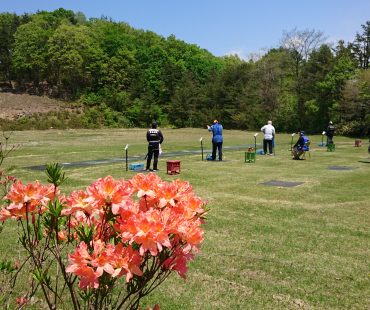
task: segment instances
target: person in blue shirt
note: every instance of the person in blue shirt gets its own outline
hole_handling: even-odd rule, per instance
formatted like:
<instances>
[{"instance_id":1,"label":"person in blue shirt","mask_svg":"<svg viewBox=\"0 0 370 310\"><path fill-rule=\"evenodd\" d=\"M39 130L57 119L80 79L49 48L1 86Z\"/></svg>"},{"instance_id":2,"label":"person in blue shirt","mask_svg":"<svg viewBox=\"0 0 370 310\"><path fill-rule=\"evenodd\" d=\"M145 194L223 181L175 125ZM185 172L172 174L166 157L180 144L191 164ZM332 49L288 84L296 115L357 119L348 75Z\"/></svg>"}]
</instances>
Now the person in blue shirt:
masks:
<instances>
[{"instance_id":1,"label":"person in blue shirt","mask_svg":"<svg viewBox=\"0 0 370 310\"><path fill-rule=\"evenodd\" d=\"M299 160L301 156L305 151L309 151L309 143L310 141L303 131L300 131L299 135L300 135L298 140L293 147L292 153L293 155L293 159Z\"/></svg>"},{"instance_id":2,"label":"person in blue shirt","mask_svg":"<svg viewBox=\"0 0 370 310\"><path fill-rule=\"evenodd\" d=\"M212 133L213 137L212 138L212 160L216 160L216 153L218 149L218 155L219 161L222 161L222 151L223 137L223 133L222 135L223 128L221 124L216 120L214 120L213 125L207 125L208 131Z\"/></svg>"}]
</instances>

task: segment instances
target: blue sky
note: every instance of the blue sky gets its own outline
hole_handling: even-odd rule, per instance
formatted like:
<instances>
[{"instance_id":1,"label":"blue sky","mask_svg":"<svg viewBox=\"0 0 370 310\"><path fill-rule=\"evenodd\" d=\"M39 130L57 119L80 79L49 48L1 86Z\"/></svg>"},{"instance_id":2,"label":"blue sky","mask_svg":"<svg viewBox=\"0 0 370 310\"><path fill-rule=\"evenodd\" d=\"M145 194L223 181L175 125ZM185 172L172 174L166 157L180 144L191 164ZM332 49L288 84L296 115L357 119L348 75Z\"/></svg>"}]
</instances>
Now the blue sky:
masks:
<instances>
[{"instance_id":1,"label":"blue sky","mask_svg":"<svg viewBox=\"0 0 370 310\"><path fill-rule=\"evenodd\" d=\"M289 31L295 28L299 30L312 29L323 32L328 37L328 41L334 43L341 39L347 42L354 40L356 32L361 32L361 25L370 19L370 0L217 0L70 0L0 0L0 12L34 13L38 10L45 10L50 11L61 7L75 11L82 11L88 18L106 16L116 21L124 21L136 28L152 31L165 37L173 34L179 39L199 46L208 50L216 56L236 53L243 59L253 53L261 53L265 50L278 45L284 31Z\"/></svg>"}]
</instances>

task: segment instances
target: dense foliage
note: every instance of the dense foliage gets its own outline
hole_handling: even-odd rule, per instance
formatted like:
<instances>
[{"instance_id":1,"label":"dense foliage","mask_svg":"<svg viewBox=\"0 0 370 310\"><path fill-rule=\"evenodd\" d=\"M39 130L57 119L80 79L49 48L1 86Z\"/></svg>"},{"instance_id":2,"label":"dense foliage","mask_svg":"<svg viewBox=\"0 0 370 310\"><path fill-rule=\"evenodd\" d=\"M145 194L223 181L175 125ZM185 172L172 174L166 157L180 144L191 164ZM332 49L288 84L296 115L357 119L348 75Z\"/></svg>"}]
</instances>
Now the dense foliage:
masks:
<instances>
[{"instance_id":1,"label":"dense foliage","mask_svg":"<svg viewBox=\"0 0 370 310\"><path fill-rule=\"evenodd\" d=\"M293 30L284 34L279 47L270 50L258 60L245 61L235 56L216 57L205 50L177 39L172 35L166 38L149 31L135 29L123 22L115 22L106 18L92 19L87 20L81 12L76 13L61 8L52 12L41 11L35 14L19 16L9 13L0 13L0 80L8 89L40 95L46 95L62 99L78 101L85 107L84 113L72 122L73 126L90 127L108 126L113 127L147 126L153 118L163 125L182 127L201 127L214 118L220 119L225 128L254 129L259 128L270 118L279 131L290 131L302 128L310 132L320 132L331 119L341 133L351 135L369 135L370 91L368 70L370 54L370 20L362 26L362 32L356 34L353 42L339 41L335 47L326 43L323 33L313 30ZM61 128L70 126L68 122L61 122Z\"/></svg>"}]
</instances>

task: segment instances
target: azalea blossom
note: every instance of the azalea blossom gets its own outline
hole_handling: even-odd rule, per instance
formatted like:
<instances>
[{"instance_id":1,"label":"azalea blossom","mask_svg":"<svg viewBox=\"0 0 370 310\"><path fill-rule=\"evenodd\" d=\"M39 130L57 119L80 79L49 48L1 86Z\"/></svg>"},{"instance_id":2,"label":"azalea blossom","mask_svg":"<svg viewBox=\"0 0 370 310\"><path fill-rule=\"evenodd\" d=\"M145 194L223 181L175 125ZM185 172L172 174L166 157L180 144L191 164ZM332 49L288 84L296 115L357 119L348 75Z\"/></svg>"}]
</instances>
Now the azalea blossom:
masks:
<instances>
[{"instance_id":1,"label":"azalea blossom","mask_svg":"<svg viewBox=\"0 0 370 310\"><path fill-rule=\"evenodd\" d=\"M78 190L71 193L70 196L66 197L66 202L67 206L68 207L63 210L62 211L62 215L68 215L78 212L76 211L81 211L85 213L90 215L94 212L94 208L92 204L89 200L90 196L86 192L82 190Z\"/></svg>"},{"instance_id":2,"label":"azalea blossom","mask_svg":"<svg viewBox=\"0 0 370 310\"><path fill-rule=\"evenodd\" d=\"M61 219L57 221L58 227L48 228L56 231L57 241L77 245L69 257L69 263L65 270L68 273L72 273L79 278L79 287L84 290L95 290L107 284L107 279L123 278L129 283L133 278L147 275L148 267L159 272L173 270L185 279L187 271L187 263L193 259L204 239L204 232L202 228L204 213L204 202L194 194L192 187L188 182L177 180L165 182L155 173L135 175L131 180L116 180L110 176L98 179L84 190L73 191L69 196L61 196L53 185L43 186L37 181L24 186L20 181L14 183L5 198L10 202L8 206L0 210L0 222L12 218L23 220L28 213L30 225L36 225L38 217L48 210L48 203L58 198L61 208ZM43 236L51 235L48 230L44 230Z\"/></svg>"},{"instance_id":3,"label":"azalea blossom","mask_svg":"<svg viewBox=\"0 0 370 310\"><path fill-rule=\"evenodd\" d=\"M156 187L160 184L161 180L155 173L150 173L146 175L142 174L138 174L134 176L131 180L131 184L135 193L136 191L139 198L144 196L148 196L152 198L156 197L155 196Z\"/></svg>"},{"instance_id":4,"label":"azalea blossom","mask_svg":"<svg viewBox=\"0 0 370 310\"><path fill-rule=\"evenodd\" d=\"M87 188L87 192L90 197L89 200L95 206L100 209L104 206L111 206L113 214L118 214L120 208L125 206L128 203L130 203L131 199L130 197L132 190L129 183L124 181L123 179L116 181L111 176L107 176L107 177L99 179Z\"/></svg>"},{"instance_id":5,"label":"azalea blossom","mask_svg":"<svg viewBox=\"0 0 370 310\"><path fill-rule=\"evenodd\" d=\"M163 264L163 265L165 269L174 270L183 278L185 279L188 268L187 266L187 262L193 260L194 256L194 254L190 253L191 252L185 250L180 247L176 247L176 248L172 256L167 259L166 260Z\"/></svg>"},{"instance_id":6,"label":"azalea blossom","mask_svg":"<svg viewBox=\"0 0 370 310\"><path fill-rule=\"evenodd\" d=\"M139 267L142 260L137 251L133 250L131 246L124 248L122 242L116 246L112 244L105 244L99 240L94 242L93 249L89 254L89 248L86 243L82 242L80 244L76 249L75 252L69 255L70 260L72 263L67 267L66 272L75 274L80 277L80 288L84 289L91 288L98 288L100 284L98 280L105 272L113 277L120 277L126 274L126 280L127 282L132 278L134 274L141 276L142 272Z\"/></svg>"},{"instance_id":7,"label":"azalea blossom","mask_svg":"<svg viewBox=\"0 0 370 310\"><path fill-rule=\"evenodd\" d=\"M173 183L162 183L158 186L157 191L157 197L159 197L159 202L158 207L161 208L168 206L174 207L181 196L182 195L178 194L176 185Z\"/></svg>"},{"instance_id":8,"label":"azalea blossom","mask_svg":"<svg viewBox=\"0 0 370 310\"><path fill-rule=\"evenodd\" d=\"M25 185L20 181L16 181L16 182L12 184L11 188L7 195L3 198L10 201L10 205L4 208L0 211L0 220L4 221L9 218L24 218L28 212L29 215L35 212L42 214L46 209L47 204L50 200L54 199L54 186L52 185L44 186L37 181L36 182ZM9 213L11 214L9 217Z\"/></svg>"}]
</instances>

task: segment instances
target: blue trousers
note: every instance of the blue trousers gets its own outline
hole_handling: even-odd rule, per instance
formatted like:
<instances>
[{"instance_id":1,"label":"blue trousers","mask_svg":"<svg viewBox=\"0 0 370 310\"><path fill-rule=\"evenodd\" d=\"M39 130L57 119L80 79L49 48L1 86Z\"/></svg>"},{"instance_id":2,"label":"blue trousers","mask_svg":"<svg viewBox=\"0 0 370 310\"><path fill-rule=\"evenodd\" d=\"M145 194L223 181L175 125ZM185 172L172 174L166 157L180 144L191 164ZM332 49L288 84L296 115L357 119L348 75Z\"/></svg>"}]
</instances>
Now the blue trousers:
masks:
<instances>
[{"instance_id":1,"label":"blue trousers","mask_svg":"<svg viewBox=\"0 0 370 310\"><path fill-rule=\"evenodd\" d=\"M216 158L216 152L218 149L218 152L219 160L222 161L222 146L223 142L212 142L212 160L215 160Z\"/></svg>"}]
</instances>

